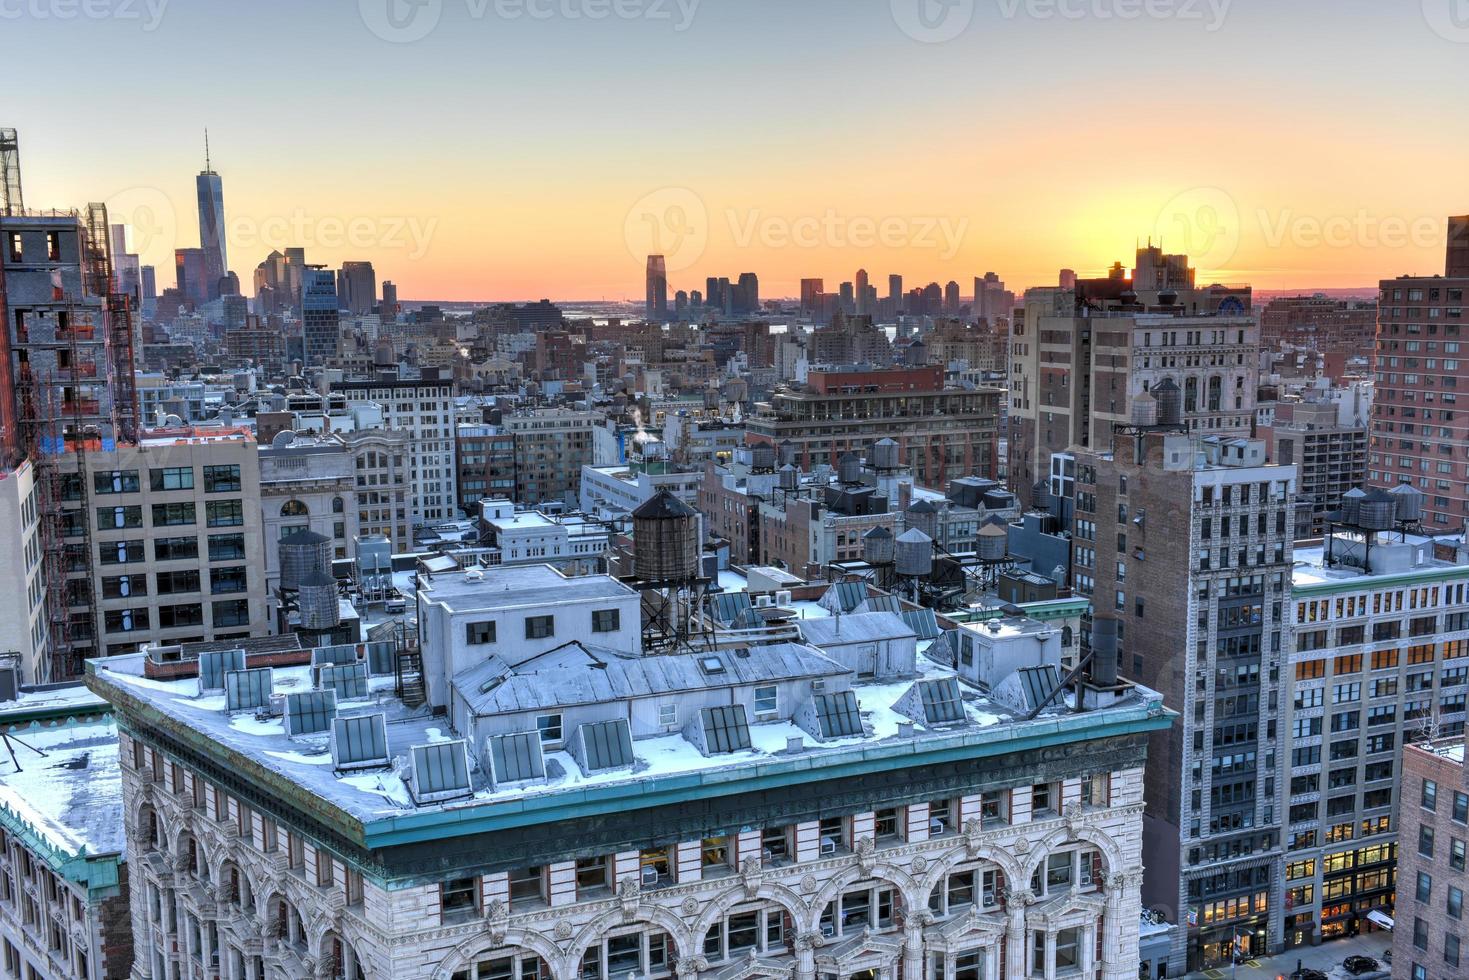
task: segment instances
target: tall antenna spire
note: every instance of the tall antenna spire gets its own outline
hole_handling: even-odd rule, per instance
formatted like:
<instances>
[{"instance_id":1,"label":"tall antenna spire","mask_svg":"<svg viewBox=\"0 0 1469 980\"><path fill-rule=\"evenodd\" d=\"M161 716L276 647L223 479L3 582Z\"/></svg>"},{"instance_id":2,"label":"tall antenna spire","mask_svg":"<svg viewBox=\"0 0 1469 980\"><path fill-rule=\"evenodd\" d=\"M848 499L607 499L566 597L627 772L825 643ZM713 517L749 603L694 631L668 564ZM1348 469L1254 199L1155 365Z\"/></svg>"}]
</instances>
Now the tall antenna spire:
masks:
<instances>
[{"instance_id":1,"label":"tall antenna spire","mask_svg":"<svg viewBox=\"0 0 1469 980\"><path fill-rule=\"evenodd\" d=\"M205 173L213 173L210 161L209 141L207 127L204 130L204 138L206 154L206 162Z\"/></svg>"}]
</instances>

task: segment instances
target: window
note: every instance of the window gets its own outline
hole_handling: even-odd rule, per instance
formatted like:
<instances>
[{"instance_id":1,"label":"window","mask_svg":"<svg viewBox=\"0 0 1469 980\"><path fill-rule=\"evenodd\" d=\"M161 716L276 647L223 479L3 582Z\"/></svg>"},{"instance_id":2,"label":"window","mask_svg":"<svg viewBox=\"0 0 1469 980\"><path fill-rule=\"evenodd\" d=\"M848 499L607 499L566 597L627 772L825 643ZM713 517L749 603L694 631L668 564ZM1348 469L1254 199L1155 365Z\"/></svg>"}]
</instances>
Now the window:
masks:
<instances>
[{"instance_id":1,"label":"window","mask_svg":"<svg viewBox=\"0 0 1469 980\"><path fill-rule=\"evenodd\" d=\"M542 743L560 742L563 738L562 717L560 713L545 715L537 717L537 726Z\"/></svg>"},{"instance_id":2,"label":"window","mask_svg":"<svg viewBox=\"0 0 1469 980\"><path fill-rule=\"evenodd\" d=\"M118 541L116 542L104 542L99 545L100 563L105 565L116 564L128 564L141 562L145 561L143 541Z\"/></svg>"},{"instance_id":3,"label":"window","mask_svg":"<svg viewBox=\"0 0 1469 980\"><path fill-rule=\"evenodd\" d=\"M1420 826L1418 844L1418 854L1422 857L1431 859L1433 856L1435 840L1435 833L1434 828L1427 826Z\"/></svg>"},{"instance_id":4,"label":"window","mask_svg":"<svg viewBox=\"0 0 1469 980\"><path fill-rule=\"evenodd\" d=\"M103 507L96 508L97 526L99 530L133 529L142 527L142 515L141 506L129 506Z\"/></svg>"},{"instance_id":5,"label":"window","mask_svg":"<svg viewBox=\"0 0 1469 980\"><path fill-rule=\"evenodd\" d=\"M137 470L124 470L99 472L94 474L94 494L104 494L135 493L139 491L139 479Z\"/></svg>"},{"instance_id":6,"label":"window","mask_svg":"<svg viewBox=\"0 0 1469 980\"><path fill-rule=\"evenodd\" d=\"M701 843L701 867L705 869L715 868L729 865L729 842L727 837L716 837L704 838Z\"/></svg>"},{"instance_id":7,"label":"window","mask_svg":"<svg viewBox=\"0 0 1469 980\"><path fill-rule=\"evenodd\" d=\"M244 524L242 502L238 500L225 500L223 501L210 501L206 503L206 518L208 527L240 526Z\"/></svg>"},{"instance_id":8,"label":"window","mask_svg":"<svg viewBox=\"0 0 1469 980\"><path fill-rule=\"evenodd\" d=\"M663 703L658 705L658 724L662 727L676 726L678 718L678 712L676 703Z\"/></svg>"},{"instance_id":9,"label":"window","mask_svg":"<svg viewBox=\"0 0 1469 980\"><path fill-rule=\"evenodd\" d=\"M538 904L544 902L543 869L539 865L527 868L515 869L509 872L509 888L511 907L528 904Z\"/></svg>"},{"instance_id":10,"label":"window","mask_svg":"<svg viewBox=\"0 0 1469 980\"><path fill-rule=\"evenodd\" d=\"M199 592L200 576L198 570L194 569L187 570L159 572L155 574L157 594L164 595Z\"/></svg>"},{"instance_id":11,"label":"window","mask_svg":"<svg viewBox=\"0 0 1469 980\"><path fill-rule=\"evenodd\" d=\"M607 856L577 859L575 873L578 899L587 893L608 887L609 863Z\"/></svg>"},{"instance_id":12,"label":"window","mask_svg":"<svg viewBox=\"0 0 1469 980\"><path fill-rule=\"evenodd\" d=\"M1422 781L1421 800L1420 804L1423 809L1430 811L1434 811L1436 807L1437 786L1436 781L1425 779Z\"/></svg>"},{"instance_id":13,"label":"window","mask_svg":"<svg viewBox=\"0 0 1469 980\"><path fill-rule=\"evenodd\" d=\"M245 558L244 536L240 534L224 534L222 535L209 535L208 540L208 553L210 561L239 560ZM194 542L195 554L197 554L197 541L190 537L189 541Z\"/></svg>"},{"instance_id":14,"label":"window","mask_svg":"<svg viewBox=\"0 0 1469 980\"><path fill-rule=\"evenodd\" d=\"M554 636L554 616L535 616L525 618L525 639L540 639Z\"/></svg>"},{"instance_id":15,"label":"window","mask_svg":"<svg viewBox=\"0 0 1469 980\"><path fill-rule=\"evenodd\" d=\"M775 684L765 686L757 686L754 690L754 709L757 718L767 717L776 715L778 711L778 688Z\"/></svg>"},{"instance_id":16,"label":"window","mask_svg":"<svg viewBox=\"0 0 1469 980\"><path fill-rule=\"evenodd\" d=\"M496 625L494 621L484 621L466 623L466 643L470 645L481 645L495 642L496 637L495 630Z\"/></svg>"},{"instance_id":17,"label":"window","mask_svg":"<svg viewBox=\"0 0 1469 980\"><path fill-rule=\"evenodd\" d=\"M216 595L243 592L247 590L247 573L246 566L228 566L210 569L210 577L211 593Z\"/></svg>"},{"instance_id":18,"label":"window","mask_svg":"<svg viewBox=\"0 0 1469 980\"><path fill-rule=\"evenodd\" d=\"M1447 890L1446 910L1448 915L1455 919L1461 919L1463 907L1463 893L1461 888L1454 886L1450 886Z\"/></svg>"},{"instance_id":19,"label":"window","mask_svg":"<svg viewBox=\"0 0 1469 980\"><path fill-rule=\"evenodd\" d=\"M479 879L474 877L449 880L440 884L440 902L442 918L446 921L467 919L477 912L479 901Z\"/></svg>"},{"instance_id":20,"label":"window","mask_svg":"<svg viewBox=\"0 0 1469 980\"><path fill-rule=\"evenodd\" d=\"M1053 784L1047 783L1045 784L1037 784L1032 787L1032 813L1033 819L1058 812L1059 800L1058 788Z\"/></svg>"},{"instance_id":21,"label":"window","mask_svg":"<svg viewBox=\"0 0 1469 980\"><path fill-rule=\"evenodd\" d=\"M150 468L150 490L157 492L192 489L194 485L194 476L192 467Z\"/></svg>"},{"instance_id":22,"label":"window","mask_svg":"<svg viewBox=\"0 0 1469 980\"><path fill-rule=\"evenodd\" d=\"M154 527L170 526L191 525L196 523L195 505L191 502L181 502L177 503L152 504L152 523Z\"/></svg>"},{"instance_id":23,"label":"window","mask_svg":"<svg viewBox=\"0 0 1469 980\"><path fill-rule=\"evenodd\" d=\"M1432 881L1431 875L1425 872L1420 871L1417 875L1416 889L1415 896L1417 901L1421 903L1426 903L1431 899Z\"/></svg>"},{"instance_id":24,"label":"window","mask_svg":"<svg viewBox=\"0 0 1469 980\"><path fill-rule=\"evenodd\" d=\"M620 609L608 609L606 610L594 610L592 614L592 631L596 633L615 632L620 628Z\"/></svg>"},{"instance_id":25,"label":"window","mask_svg":"<svg viewBox=\"0 0 1469 980\"><path fill-rule=\"evenodd\" d=\"M226 465L206 465L203 469L205 493L241 492L241 470L239 465L234 464Z\"/></svg>"}]
</instances>

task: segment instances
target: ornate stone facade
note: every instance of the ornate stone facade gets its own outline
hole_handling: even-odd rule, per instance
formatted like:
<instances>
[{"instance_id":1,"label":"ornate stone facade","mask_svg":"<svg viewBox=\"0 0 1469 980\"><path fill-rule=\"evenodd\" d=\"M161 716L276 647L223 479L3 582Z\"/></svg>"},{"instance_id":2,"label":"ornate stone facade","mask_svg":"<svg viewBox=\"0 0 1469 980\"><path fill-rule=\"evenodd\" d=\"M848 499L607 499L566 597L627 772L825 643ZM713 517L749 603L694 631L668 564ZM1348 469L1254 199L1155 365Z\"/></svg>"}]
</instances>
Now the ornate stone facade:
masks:
<instances>
[{"instance_id":1,"label":"ornate stone facade","mask_svg":"<svg viewBox=\"0 0 1469 980\"><path fill-rule=\"evenodd\" d=\"M137 980L198 976L246 980L361 978L445 980L659 977L753 977L981 980L1075 977L1132 980L1136 970L1141 877L1142 769L1136 764L1106 772L1088 771L1084 757L1050 783L992 788L983 771L971 772L971 792L940 801L898 804L876 798L861 810L776 827L735 823L736 831L588 857L585 840L565 839L563 859L532 868L471 874L460 867L402 877L381 874L394 860L312 836L310 817L285 801L235 795L242 785L129 732L123 736L123 776ZM483 838L485 867L506 863L492 835ZM739 817L736 797L709 829Z\"/></svg>"}]
</instances>

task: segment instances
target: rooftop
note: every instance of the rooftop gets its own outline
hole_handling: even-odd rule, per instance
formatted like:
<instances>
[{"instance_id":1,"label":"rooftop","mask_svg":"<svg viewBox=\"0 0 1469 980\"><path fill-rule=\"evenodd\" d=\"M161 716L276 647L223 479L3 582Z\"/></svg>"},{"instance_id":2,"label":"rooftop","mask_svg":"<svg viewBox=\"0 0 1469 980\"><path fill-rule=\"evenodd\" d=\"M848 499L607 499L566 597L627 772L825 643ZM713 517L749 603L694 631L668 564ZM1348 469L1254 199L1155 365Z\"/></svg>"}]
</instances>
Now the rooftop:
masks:
<instances>
[{"instance_id":1,"label":"rooftop","mask_svg":"<svg viewBox=\"0 0 1469 980\"><path fill-rule=\"evenodd\" d=\"M109 715L101 718L46 727L35 726L12 735L15 763L7 752L0 759L0 824L42 849L55 866L83 856L114 855L125 851L124 829L118 816L123 808L117 727Z\"/></svg>"},{"instance_id":2,"label":"rooftop","mask_svg":"<svg viewBox=\"0 0 1469 980\"><path fill-rule=\"evenodd\" d=\"M477 574L454 573L424 577L422 588L425 600L444 604L453 609L469 609L493 606L535 605L564 600L606 599L623 598L632 594L632 590L613 579L603 576L570 577L547 565L492 566L473 570Z\"/></svg>"},{"instance_id":3,"label":"rooftop","mask_svg":"<svg viewBox=\"0 0 1469 980\"><path fill-rule=\"evenodd\" d=\"M1426 575L1461 575L1469 578L1469 557L1457 558L1464 541L1463 534L1436 536L1394 532L1378 534L1378 539L1366 553L1365 561L1372 569L1362 567L1364 550L1359 532L1340 532L1329 542L1336 561L1327 563L1327 541L1295 547L1292 574L1293 590L1312 591L1318 587L1328 591L1335 586L1350 584L1356 589L1390 584L1403 578L1421 578ZM1456 557L1452 560L1437 556L1449 548Z\"/></svg>"}]
</instances>

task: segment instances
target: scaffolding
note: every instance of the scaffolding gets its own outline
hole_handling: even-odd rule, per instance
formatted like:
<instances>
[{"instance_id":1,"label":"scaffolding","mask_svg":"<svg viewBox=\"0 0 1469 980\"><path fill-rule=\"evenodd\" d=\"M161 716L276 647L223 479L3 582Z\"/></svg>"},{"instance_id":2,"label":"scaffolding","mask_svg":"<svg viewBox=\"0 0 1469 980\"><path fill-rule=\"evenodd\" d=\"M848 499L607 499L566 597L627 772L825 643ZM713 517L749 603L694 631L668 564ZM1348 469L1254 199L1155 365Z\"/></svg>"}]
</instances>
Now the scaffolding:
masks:
<instances>
[{"instance_id":1,"label":"scaffolding","mask_svg":"<svg viewBox=\"0 0 1469 980\"><path fill-rule=\"evenodd\" d=\"M24 214L24 208L19 161L17 131L13 128L0 128L0 192L4 199L0 200L5 216Z\"/></svg>"},{"instance_id":2,"label":"scaffolding","mask_svg":"<svg viewBox=\"0 0 1469 980\"><path fill-rule=\"evenodd\" d=\"M111 407L112 438L119 443L135 444L137 440L139 411L136 387L131 298L122 288L116 277L110 249L108 214L104 203L88 203L86 224L87 236L86 280L88 292L104 299L104 333Z\"/></svg>"}]
</instances>

